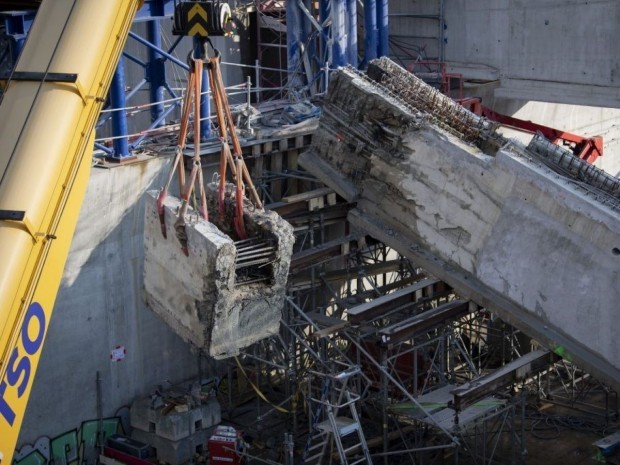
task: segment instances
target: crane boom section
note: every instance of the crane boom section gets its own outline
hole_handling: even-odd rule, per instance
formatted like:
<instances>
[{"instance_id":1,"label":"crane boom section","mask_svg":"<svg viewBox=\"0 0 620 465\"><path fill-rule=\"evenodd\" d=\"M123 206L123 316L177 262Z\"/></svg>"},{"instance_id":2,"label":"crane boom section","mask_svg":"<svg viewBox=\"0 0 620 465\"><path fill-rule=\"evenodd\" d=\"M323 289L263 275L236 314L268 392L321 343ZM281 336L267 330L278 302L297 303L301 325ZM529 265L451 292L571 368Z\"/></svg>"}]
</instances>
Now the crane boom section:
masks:
<instances>
[{"instance_id":1,"label":"crane boom section","mask_svg":"<svg viewBox=\"0 0 620 465\"><path fill-rule=\"evenodd\" d=\"M0 462L5 465L11 463L63 270L89 177L95 124L136 12L142 0L43 0L0 107Z\"/></svg>"}]
</instances>

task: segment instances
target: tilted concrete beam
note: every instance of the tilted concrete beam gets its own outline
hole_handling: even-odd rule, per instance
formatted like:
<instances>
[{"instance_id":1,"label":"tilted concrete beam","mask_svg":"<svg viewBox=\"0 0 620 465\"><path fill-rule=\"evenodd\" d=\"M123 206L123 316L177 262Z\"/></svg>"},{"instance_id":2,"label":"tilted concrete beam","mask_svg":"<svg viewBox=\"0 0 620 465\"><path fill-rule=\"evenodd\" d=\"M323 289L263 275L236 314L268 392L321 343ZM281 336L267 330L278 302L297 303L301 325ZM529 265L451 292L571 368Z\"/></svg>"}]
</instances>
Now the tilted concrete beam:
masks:
<instances>
[{"instance_id":1,"label":"tilted concrete beam","mask_svg":"<svg viewBox=\"0 0 620 465\"><path fill-rule=\"evenodd\" d=\"M527 157L523 148L507 146L484 153L476 146L465 142L441 128L433 116L409 107L393 96L389 96L355 73L344 69L333 76L318 131L313 138L313 147L300 158L301 164L350 201L357 201L357 207L348 215L351 224L385 242L455 288L462 297L469 298L495 312L568 360L573 360L600 378L620 388L620 343L615 333L617 316L620 311L620 218L617 211L604 205L573 183Z\"/></svg>"}]
</instances>

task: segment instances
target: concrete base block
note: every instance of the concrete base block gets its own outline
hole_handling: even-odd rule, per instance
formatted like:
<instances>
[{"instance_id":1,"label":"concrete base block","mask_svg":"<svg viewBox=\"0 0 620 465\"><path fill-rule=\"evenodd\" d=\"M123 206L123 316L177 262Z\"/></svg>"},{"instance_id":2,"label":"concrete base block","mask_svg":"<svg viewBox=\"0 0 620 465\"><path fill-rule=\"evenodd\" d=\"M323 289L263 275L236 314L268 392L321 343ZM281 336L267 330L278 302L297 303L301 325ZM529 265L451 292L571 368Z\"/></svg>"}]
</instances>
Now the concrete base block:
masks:
<instances>
[{"instance_id":1,"label":"concrete base block","mask_svg":"<svg viewBox=\"0 0 620 465\"><path fill-rule=\"evenodd\" d=\"M292 227L273 212L258 211L246 204L244 219L250 241L243 242L234 239L234 231L231 227L234 207L234 193L228 189L224 218L219 217L217 202L217 186L212 184L207 186L210 222L205 221L191 208L185 218L189 257L183 254L174 226L181 203L178 198L168 197L165 202L165 225L168 239L163 237L156 205L157 191L151 191L146 194L145 235L145 288L147 304L184 339L204 350L218 360L238 354L240 349L278 332L294 238ZM254 251L265 253L261 258L268 257L268 263L251 264ZM255 248L248 250L248 244Z\"/></svg>"},{"instance_id":2,"label":"concrete base block","mask_svg":"<svg viewBox=\"0 0 620 465\"><path fill-rule=\"evenodd\" d=\"M178 441L172 441L160 437L155 434L136 429L134 429L131 435L133 439L144 442L154 447L156 451L156 457L160 463L166 463L170 465L178 465L190 462L194 455L207 451L210 434L210 430L201 430L186 438Z\"/></svg>"},{"instance_id":3,"label":"concrete base block","mask_svg":"<svg viewBox=\"0 0 620 465\"><path fill-rule=\"evenodd\" d=\"M167 405L152 409L151 399L146 398L135 401L130 408L130 424L133 429L153 434L160 438L170 441L180 441L219 424L221 420L221 407L215 398L190 408L188 404L183 404L168 411Z\"/></svg>"}]
</instances>

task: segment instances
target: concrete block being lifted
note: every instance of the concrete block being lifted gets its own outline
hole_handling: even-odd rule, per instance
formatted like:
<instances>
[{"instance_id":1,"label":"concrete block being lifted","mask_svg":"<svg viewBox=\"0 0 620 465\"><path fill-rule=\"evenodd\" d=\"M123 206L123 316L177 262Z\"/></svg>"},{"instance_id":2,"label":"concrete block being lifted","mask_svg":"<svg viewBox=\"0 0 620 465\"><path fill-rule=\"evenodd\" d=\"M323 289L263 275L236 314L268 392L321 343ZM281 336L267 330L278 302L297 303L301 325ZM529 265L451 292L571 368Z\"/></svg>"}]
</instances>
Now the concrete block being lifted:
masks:
<instances>
[{"instance_id":1,"label":"concrete block being lifted","mask_svg":"<svg viewBox=\"0 0 620 465\"><path fill-rule=\"evenodd\" d=\"M234 194L229 191L225 221L220 221L217 205L217 185L207 185L207 196L211 223L203 220L190 208L185 219L189 256L184 256L174 226L181 201L173 196L165 200L165 224L168 238L163 238L156 202L158 192L152 190L146 194L145 233L145 291L147 304L183 338L218 360L239 354L239 350L278 332L294 238L292 227L274 212L256 210L249 205L245 210L245 225L250 238L244 241L234 240L234 232L228 228L234 203Z\"/></svg>"}]
</instances>

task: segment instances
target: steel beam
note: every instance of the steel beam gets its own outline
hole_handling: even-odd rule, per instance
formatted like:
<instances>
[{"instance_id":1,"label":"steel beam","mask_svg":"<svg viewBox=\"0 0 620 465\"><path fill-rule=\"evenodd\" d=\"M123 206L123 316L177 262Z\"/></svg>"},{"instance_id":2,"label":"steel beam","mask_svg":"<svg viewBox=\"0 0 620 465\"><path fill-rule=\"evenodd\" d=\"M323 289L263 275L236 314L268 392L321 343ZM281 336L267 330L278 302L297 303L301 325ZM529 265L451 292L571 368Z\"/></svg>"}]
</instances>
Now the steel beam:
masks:
<instances>
[{"instance_id":1,"label":"steel beam","mask_svg":"<svg viewBox=\"0 0 620 465\"><path fill-rule=\"evenodd\" d=\"M15 64L23 47L29 30L33 22L36 12L33 10L28 10L24 11L7 11L0 13L0 18L1 18L5 28L5 36L10 39L10 46L12 62Z\"/></svg>"},{"instance_id":2,"label":"steel beam","mask_svg":"<svg viewBox=\"0 0 620 465\"><path fill-rule=\"evenodd\" d=\"M452 407L459 412L469 405L473 404L479 399L512 383L522 381L527 377L531 376L546 368L560 357L545 349L540 349L529 353L509 363L487 375L474 380L452 391L453 397L453 402Z\"/></svg>"},{"instance_id":3,"label":"steel beam","mask_svg":"<svg viewBox=\"0 0 620 465\"><path fill-rule=\"evenodd\" d=\"M159 120L164 112L164 85L166 80L165 65L164 58L156 52L156 48L161 50L161 37L160 22L157 18L148 22L148 33L149 41L153 44L154 48L149 47L148 51L149 59L146 69L147 80L149 81L150 88L151 110L151 122ZM160 126L166 123L162 120L159 125Z\"/></svg>"},{"instance_id":4,"label":"steel beam","mask_svg":"<svg viewBox=\"0 0 620 465\"><path fill-rule=\"evenodd\" d=\"M384 345L390 348L399 343L410 339L413 335L422 333L431 329L441 324L452 321L467 314L470 308L469 302L461 300L454 300L431 310L426 311L384 328L379 331Z\"/></svg>"},{"instance_id":5,"label":"steel beam","mask_svg":"<svg viewBox=\"0 0 620 465\"><path fill-rule=\"evenodd\" d=\"M432 289L431 295L435 294L435 292L443 290L444 283L436 279L429 279L427 278L405 288L383 296L352 308L348 310L349 319L353 322L357 324L364 322L370 321L380 316L397 308L414 303L418 300L416 297L416 293L427 288Z\"/></svg>"}]
</instances>

